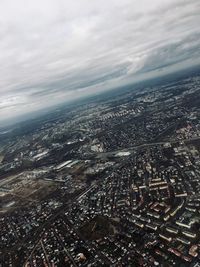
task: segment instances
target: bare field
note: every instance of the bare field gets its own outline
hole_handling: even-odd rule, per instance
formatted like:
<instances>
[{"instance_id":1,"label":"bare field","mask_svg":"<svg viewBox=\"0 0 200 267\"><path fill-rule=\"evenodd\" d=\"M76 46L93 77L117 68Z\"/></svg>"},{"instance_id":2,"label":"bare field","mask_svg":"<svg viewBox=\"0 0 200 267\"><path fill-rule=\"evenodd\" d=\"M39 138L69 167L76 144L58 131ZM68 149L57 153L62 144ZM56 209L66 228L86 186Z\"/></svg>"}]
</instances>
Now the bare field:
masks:
<instances>
[{"instance_id":1,"label":"bare field","mask_svg":"<svg viewBox=\"0 0 200 267\"><path fill-rule=\"evenodd\" d=\"M56 189L55 183L50 181L45 181L41 179L21 181L19 178L15 178L17 179L11 179L11 183L9 183L10 189L6 192L0 192L0 213L4 213L20 207L29 205L34 202L38 202Z\"/></svg>"}]
</instances>

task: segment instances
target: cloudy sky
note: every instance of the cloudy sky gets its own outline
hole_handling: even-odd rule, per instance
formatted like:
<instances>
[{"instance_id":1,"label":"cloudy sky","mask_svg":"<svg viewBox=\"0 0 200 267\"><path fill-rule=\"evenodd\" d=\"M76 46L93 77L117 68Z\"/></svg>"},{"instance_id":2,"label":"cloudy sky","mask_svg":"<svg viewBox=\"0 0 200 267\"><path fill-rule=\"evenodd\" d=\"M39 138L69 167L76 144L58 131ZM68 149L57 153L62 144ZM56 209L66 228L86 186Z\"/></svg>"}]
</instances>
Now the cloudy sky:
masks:
<instances>
[{"instance_id":1,"label":"cloudy sky","mask_svg":"<svg viewBox=\"0 0 200 267\"><path fill-rule=\"evenodd\" d=\"M200 0L85 0L0 0L0 120L4 120L65 101L69 101L81 96L85 96L124 84L167 72L173 71L200 63Z\"/></svg>"}]
</instances>

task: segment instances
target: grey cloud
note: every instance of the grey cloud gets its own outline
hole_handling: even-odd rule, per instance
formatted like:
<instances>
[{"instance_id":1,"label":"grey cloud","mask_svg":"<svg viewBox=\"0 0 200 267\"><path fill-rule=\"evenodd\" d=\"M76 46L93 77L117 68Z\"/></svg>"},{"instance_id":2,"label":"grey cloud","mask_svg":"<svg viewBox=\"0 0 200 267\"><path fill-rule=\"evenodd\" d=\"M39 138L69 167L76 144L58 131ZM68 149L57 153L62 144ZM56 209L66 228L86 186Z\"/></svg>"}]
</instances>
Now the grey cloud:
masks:
<instances>
[{"instance_id":1,"label":"grey cloud","mask_svg":"<svg viewBox=\"0 0 200 267\"><path fill-rule=\"evenodd\" d=\"M200 0L156 0L152 1L146 0L111 0L107 1L89 0L74 1L64 0L44 0L40 1L20 0L16 1L6 0L1 0L0 5L0 89L1 101L9 104L1 112L2 116L11 117L15 106L15 114L21 114L27 111L40 109L42 105L51 106L66 98L70 100L80 96L87 95L130 81L131 77L136 80L141 75L145 79L152 71L179 65L180 61L183 67L189 59L192 65L192 58L199 58L200 36L199 24L200 20ZM8 100L17 96L16 103L12 103ZM17 105L23 100L24 106Z\"/></svg>"},{"instance_id":2,"label":"grey cloud","mask_svg":"<svg viewBox=\"0 0 200 267\"><path fill-rule=\"evenodd\" d=\"M139 70L140 73L144 72L143 73L161 68L164 68L184 61L190 59L194 59L200 55L200 34L197 34L190 36L182 41L181 42L168 45L155 50L152 53L147 59L142 69Z\"/></svg>"}]
</instances>

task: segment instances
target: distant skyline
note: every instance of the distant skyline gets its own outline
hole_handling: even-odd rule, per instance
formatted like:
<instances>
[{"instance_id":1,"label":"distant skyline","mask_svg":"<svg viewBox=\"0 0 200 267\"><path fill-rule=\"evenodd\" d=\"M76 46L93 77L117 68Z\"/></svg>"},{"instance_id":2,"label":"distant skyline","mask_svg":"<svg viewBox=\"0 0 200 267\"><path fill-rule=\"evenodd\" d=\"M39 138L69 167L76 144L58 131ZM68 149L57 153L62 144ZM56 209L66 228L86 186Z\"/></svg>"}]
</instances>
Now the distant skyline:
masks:
<instances>
[{"instance_id":1,"label":"distant skyline","mask_svg":"<svg viewBox=\"0 0 200 267\"><path fill-rule=\"evenodd\" d=\"M77 0L73 1L65 0L0 0L0 117L0 122L19 116L58 104L76 99L123 85L173 72L200 64L200 0L194 0L119 0Z\"/></svg>"}]
</instances>

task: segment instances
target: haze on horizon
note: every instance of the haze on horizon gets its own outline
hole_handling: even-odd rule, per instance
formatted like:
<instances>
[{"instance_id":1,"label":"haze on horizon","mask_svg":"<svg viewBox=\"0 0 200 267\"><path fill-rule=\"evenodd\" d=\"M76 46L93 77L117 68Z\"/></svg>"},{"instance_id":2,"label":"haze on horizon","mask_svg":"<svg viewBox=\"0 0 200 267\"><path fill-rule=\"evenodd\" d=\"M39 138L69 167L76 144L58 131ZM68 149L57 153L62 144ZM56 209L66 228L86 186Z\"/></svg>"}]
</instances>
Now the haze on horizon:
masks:
<instances>
[{"instance_id":1,"label":"haze on horizon","mask_svg":"<svg viewBox=\"0 0 200 267\"><path fill-rule=\"evenodd\" d=\"M81 97L90 95L122 85L180 70L200 64L200 0L194 0L114 0L104 1L90 0L73 1L65 0L0 0L0 116L0 122L12 118L66 101L74 100Z\"/></svg>"}]
</instances>

